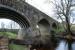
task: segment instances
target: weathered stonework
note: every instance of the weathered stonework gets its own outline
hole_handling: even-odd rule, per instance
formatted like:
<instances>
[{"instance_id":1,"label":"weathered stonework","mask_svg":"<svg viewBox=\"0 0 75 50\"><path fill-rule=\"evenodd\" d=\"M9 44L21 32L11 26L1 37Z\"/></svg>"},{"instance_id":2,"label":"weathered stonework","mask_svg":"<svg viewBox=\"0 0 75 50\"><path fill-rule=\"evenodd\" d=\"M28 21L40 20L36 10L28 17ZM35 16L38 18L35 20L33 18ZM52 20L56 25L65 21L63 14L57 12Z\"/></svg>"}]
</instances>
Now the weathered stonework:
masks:
<instances>
[{"instance_id":1,"label":"weathered stonework","mask_svg":"<svg viewBox=\"0 0 75 50\"><path fill-rule=\"evenodd\" d=\"M1 37L0 35L0 50L9 50L9 46L8 48L9 42L8 44L9 40L8 42L9 39L6 37Z\"/></svg>"},{"instance_id":2,"label":"weathered stonework","mask_svg":"<svg viewBox=\"0 0 75 50\"><path fill-rule=\"evenodd\" d=\"M53 23L59 23L47 15L42 12L38 10L32 6L27 3L21 0L0 0L0 13L2 13L2 14L0 14L1 18L8 18L11 19L19 23L21 26L23 26L23 32L24 32L23 36L26 33L30 35L33 36L33 37L36 36L39 33L39 29L37 27L37 25L40 26L38 25L39 23L42 19L45 19L46 21L48 21L49 24L49 29L50 29L48 33L50 33L50 31L52 29L52 25ZM44 29L47 26L43 25L44 26ZM12 17L10 17L12 15ZM12 12L12 13L9 13ZM8 17L5 17L8 16ZM8 12L8 11L10 11ZM4 14L2 15L2 14ZM9 15L9 14L11 14ZM16 14L14 15L14 14ZM17 14L19 14L17 15ZM3 11L2 10L3 10ZM8 14L8 15L7 15ZM4 15L5 15L5 16ZM43 23L44 23L44 22ZM42 26L42 25L41 25ZM47 28L46 29L47 29Z\"/></svg>"}]
</instances>

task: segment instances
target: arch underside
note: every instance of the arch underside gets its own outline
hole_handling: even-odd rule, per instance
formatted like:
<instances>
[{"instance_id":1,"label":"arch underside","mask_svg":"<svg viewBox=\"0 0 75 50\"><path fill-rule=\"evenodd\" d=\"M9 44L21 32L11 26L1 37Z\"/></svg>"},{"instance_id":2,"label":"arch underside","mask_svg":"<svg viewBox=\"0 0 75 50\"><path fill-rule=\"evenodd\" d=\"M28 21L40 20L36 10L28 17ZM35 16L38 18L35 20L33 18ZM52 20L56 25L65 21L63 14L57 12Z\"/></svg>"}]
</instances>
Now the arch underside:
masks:
<instances>
[{"instance_id":1,"label":"arch underside","mask_svg":"<svg viewBox=\"0 0 75 50\"><path fill-rule=\"evenodd\" d=\"M23 16L17 13L16 12L6 8L0 7L0 18L5 18L10 19L16 22L23 28L28 28L29 26L29 24L26 18Z\"/></svg>"},{"instance_id":2,"label":"arch underside","mask_svg":"<svg viewBox=\"0 0 75 50\"><path fill-rule=\"evenodd\" d=\"M46 19L43 19L38 22L38 28L39 26L38 30L39 28L39 34L41 34L41 38L43 39L41 39L44 45L47 41L45 40L49 40L50 32L50 25Z\"/></svg>"},{"instance_id":3,"label":"arch underside","mask_svg":"<svg viewBox=\"0 0 75 50\"><path fill-rule=\"evenodd\" d=\"M25 15L25 13L27 10L26 10L26 7L28 9L27 6L29 4L25 3L23 0L0 0L0 16L1 16L5 18L5 16L6 16L6 18L11 19L15 21L21 25L22 27L29 27L30 23L29 19L28 19L28 16ZM8 16L12 16L12 17L8 17ZM4 15L1 15L4 14ZM6 15L4 16L4 15ZM17 16L15 17L15 16ZM11 15L10 14L11 14ZM17 19L17 20L16 20ZM19 21L19 22L18 22ZM22 25L23 25L23 26Z\"/></svg>"},{"instance_id":4,"label":"arch underside","mask_svg":"<svg viewBox=\"0 0 75 50\"><path fill-rule=\"evenodd\" d=\"M53 29L57 29L57 25L54 21L54 23L52 23L52 27Z\"/></svg>"},{"instance_id":5,"label":"arch underside","mask_svg":"<svg viewBox=\"0 0 75 50\"><path fill-rule=\"evenodd\" d=\"M50 30L50 25L46 19L43 19L39 21L38 26L39 24L40 33L45 34L49 34Z\"/></svg>"}]
</instances>

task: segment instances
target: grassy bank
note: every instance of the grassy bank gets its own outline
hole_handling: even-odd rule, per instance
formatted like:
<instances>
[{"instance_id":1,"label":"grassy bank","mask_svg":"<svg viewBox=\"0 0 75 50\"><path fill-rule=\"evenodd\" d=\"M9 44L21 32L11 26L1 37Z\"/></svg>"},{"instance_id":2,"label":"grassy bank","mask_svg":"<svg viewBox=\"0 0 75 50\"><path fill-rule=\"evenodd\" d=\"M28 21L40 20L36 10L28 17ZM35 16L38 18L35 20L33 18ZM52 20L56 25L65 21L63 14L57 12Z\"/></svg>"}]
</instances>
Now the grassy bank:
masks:
<instances>
[{"instance_id":1,"label":"grassy bank","mask_svg":"<svg viewBox=\"0 0 75 50\"><path fill-rule=\"evenodd\" d=\"M13 44L10 44L9 46L10 50L27 50L27 47L25 46Z\"/></svg>"},{"instance_id":2,"label":"grassy bank","mask_svg":"<svg viewBox=\"0 0 75 50\"><path fill-rule=\"evenodd\" d=\"M4 36L10 38L16 38L17 36L17 34L16 33L8 32L0 32L0 36Z\"/></svg>"}]
</instances>

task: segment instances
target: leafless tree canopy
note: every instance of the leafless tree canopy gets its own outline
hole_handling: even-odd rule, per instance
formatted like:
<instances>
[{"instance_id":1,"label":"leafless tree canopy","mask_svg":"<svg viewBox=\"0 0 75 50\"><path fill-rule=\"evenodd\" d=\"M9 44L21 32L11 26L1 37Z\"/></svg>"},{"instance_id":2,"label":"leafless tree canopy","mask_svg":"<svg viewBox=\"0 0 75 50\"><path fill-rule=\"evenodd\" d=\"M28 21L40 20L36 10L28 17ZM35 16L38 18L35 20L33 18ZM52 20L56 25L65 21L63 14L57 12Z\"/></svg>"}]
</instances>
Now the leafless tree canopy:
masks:
<instances>
[{"instance_id":1,"label":"leafless tree canopy","mask_svg":"<svg viewBox=\"0 0 75 50\"><path fill-rule=\"evenodd\" d=\"M73 21L70 19L73 19L74 22L74 16L75 4L75 0L55 0L52 2L55 8L55 11L57 15L57 18L59 18L63 21L61 22L65 21L66 23L66 28L67 32L70 32L71 31L70 28L71 23L69 22ZM64 21L64 19L65 19L65 20Z\"/></svg>"},{"instance_id":2,"label":"leafless tree canopy","mask_svg":"<svg viewBox=\"0 0 75 50\"><path fill-rule=\"evenodd\" d=\"M5 25L2 21L1 26L1 28L4 29L5 27Z\"/></svg>"}]
</instances>

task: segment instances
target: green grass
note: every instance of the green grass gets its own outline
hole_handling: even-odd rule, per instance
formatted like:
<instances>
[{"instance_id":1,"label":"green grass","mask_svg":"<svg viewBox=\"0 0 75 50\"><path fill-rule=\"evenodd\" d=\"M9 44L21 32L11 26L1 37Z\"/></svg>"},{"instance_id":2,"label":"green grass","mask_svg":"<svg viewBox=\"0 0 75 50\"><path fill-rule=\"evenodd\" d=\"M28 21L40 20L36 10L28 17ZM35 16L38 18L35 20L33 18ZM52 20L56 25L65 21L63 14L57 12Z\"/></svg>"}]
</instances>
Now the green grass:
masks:
<instances>
[{"instance_id":1,"label":"green grass","mask_svg":"<svg viewBox=\"0 0 75 50\"><path fill-rule=\"evenodd\" d=\"M10 44L9 46L10 50L27 50L27 47L25 46L20 45Z\"/></svg>"},{"instance_id":2,"label":"green grass","mask_svg":"<svg viewBox=\"0 0 75 50\"><path fill-rule=\"evenodd\" d=\"M17 36L17 34L10 32L0 32L1 37L2 36L5 36L9 38L16 38Z\"/></svg>"}]
</instances>

